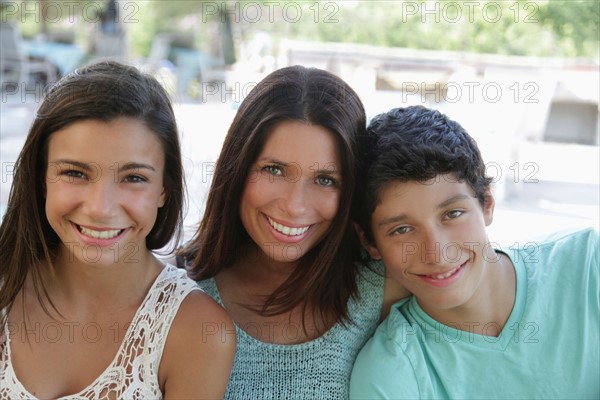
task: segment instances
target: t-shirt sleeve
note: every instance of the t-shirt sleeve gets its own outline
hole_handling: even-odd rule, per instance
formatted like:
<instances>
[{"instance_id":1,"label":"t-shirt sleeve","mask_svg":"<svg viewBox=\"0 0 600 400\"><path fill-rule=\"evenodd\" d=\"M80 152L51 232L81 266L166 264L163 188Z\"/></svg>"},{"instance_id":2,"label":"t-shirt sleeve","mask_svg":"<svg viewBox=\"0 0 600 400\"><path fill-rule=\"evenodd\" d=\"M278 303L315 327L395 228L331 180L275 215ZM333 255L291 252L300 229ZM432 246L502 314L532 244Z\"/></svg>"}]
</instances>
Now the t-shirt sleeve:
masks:
<instances>
[{"instance_id":1,"label":"t-shirt sleeve","mask_svg":"<svg viewBox=\"0 0 600 400\"><path fill-rule=\"evenodd\" d=\"M350 387L350 399L414 399L419 398L418 383L413 369L401 346L386 334L385 320L373 336L362 349L357 358L352 373Z\"/></svg>"}]
</instances>

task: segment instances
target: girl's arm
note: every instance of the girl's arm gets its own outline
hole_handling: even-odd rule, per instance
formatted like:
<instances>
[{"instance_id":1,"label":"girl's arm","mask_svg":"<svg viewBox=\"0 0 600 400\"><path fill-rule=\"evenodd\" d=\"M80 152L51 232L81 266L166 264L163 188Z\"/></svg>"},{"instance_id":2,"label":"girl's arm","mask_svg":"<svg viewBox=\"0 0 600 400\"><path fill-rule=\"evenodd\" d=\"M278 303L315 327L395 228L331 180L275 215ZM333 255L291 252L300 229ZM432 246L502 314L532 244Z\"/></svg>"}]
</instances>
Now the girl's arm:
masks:
<instances>
[{"instance_id":1,"label":"girl's arm","mask_svg":"<svg viewBox=\"0 0 600 400\"><path fill-rule=\"evenodd\" d=\"M204 293L196 291L189 294L183 301L172 325L166 343L159 371L159 378L165 399L212 399L223 398L229 378L234 359L236 344L235 327L225 310L217 304L214 300Z\"/></svg>"}]
</instances>

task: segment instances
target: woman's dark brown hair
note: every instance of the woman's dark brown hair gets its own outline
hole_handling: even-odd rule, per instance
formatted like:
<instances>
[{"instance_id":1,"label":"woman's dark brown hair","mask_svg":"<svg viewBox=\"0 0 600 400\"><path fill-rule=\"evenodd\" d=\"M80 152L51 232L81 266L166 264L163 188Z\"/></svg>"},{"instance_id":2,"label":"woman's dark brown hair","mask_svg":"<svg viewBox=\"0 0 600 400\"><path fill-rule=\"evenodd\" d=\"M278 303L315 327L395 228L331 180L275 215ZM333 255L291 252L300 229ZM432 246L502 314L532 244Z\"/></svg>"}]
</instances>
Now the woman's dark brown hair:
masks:
<instances>
[{"instance_id":1,"label":"woman's dark brown hair","mask_svg":"<svg viewBox=\"0 0 600 400\"><path fill-rule=\"evenodd\" d=\"M53 133L75 122L90 119L109 121L119 117L135 118L144 124L159 138L165 154L164 187L167 198L165 205L159 209L156 222L146 239L148 249L159 249L168 244L175 234L178 239L181 233L184 183L183 171L177 126L169 97L164 89L156 79L139 71L133 67L109 61L83 67L64 77L51 88L42 102L14 168L14 178L5 215L0 226L0 310L9 310L16 296L23 286L26 278L30 273L40 305L47 311L42 295L52 304L45 289L39 268L46 265L51 269L60 240L47 221L45 214L45 184L47 165L47 148L49 139Z\"/></svg>"},{"instance_id":2,"label":"woman's dark brown hair","mask_svg":"<svg viewBox=\"0 0 600 400\"><path fill-rule=\"evenodd\" d=\"M240 203L248 175L265 142L265 138L275 125L283 121L300 121L325 128L334 134L341 154L342 184L339 208L328 232L318 245L302 257L292 275L267 299L260 311L265 315L278 315L301 305L305 313L309 306L322 321L347 321L347 303L350 297L356 295L356 259L359 246L351 229L350 214L355 188L356 165L355 161L358 136L364 133L366 122L365 111L357 94L340 78L323 70L294 66L275 71L259 82L242 103L230 127L217 163L203 218L195 236L181 254L188 262L189 274L195 279L200 280L213 277L233 263L242 246L251 240L243 226L239 214Z\"/></svg>"}]
</instances>

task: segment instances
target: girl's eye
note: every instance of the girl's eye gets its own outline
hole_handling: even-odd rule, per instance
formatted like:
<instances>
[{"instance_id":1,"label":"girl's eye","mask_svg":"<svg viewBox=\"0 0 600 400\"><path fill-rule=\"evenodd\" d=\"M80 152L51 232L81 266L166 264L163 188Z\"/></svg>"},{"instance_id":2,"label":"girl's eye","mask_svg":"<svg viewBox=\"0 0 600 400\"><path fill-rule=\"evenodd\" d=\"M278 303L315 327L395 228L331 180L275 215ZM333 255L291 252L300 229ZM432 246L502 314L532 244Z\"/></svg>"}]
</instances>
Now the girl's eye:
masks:
<instances>
[{"instance_id":1,"label":"girl's eye","mask_svg":"<svg viewBox=\"0 0 600 400\"><path fill-rule=\"evenodd\" d=\"M316 183L322 186L331 187L336 186L337 184L336 180L328 176L320 176L316 178Z\"/></svg>"},{"instance_id":2,"label":"girl's eye","mask_svg":"<svg viewBox=\"0 0 600 400\"><path fill-rule=\"evenodd\" d=\"M464 212L461 210L452 210L448 212L445 217L448 219L453 219L457 218L463 214Z\"/></svg>"},{"instance_id":3,"label":"girl's eye","mask_svg":"<svg viewBox=\"0 0 600 400\"><path fill-rule=\"evenodd\" d=\"M408 233L413 229L409 226L402 226L395 229L390 233L393 235L400 235Z\"/></svg>"},{"instance_id":4,"label":"girl's eye","mask_svg":"<svg viewBox=\"0 0 600 400\"><path fill-rule=\"evenodd\" d=\"M139 175L129 175L124 178L124 182L131 183L138 183L145 182L148 180L144 177Z\"/></svg>"},{"instance_id":5,"label":"girl's eye","mask_svg":"<svg viewBox=\"0 0 600 400\"><path fill-rule=\"evenodd\" d=\"M281 176L283 175L283 171L281 167L273 165L268 165L263 167L263 171L264 171L271 175L276 176Z\"/></svg>"},{"instance_id":6,"label":"girl's eye","mask_svg":"<svg viewBox=\"0 0 600 400\"><path fill-rule=\"evenodd\" d=\"M65 170L60 173L61 175L66 177L71 181L77 179L87 179L86 175L82 172L77 170Z\"/></svg>"}]
</instances>

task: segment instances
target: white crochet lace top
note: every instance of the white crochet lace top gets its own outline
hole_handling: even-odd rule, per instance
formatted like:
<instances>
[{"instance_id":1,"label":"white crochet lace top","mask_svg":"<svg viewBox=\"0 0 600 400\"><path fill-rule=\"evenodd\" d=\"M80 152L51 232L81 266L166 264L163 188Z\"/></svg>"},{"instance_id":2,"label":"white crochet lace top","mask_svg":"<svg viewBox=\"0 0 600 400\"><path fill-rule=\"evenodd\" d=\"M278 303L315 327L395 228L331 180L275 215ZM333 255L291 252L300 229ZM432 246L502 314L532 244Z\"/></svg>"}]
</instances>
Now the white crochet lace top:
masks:
<instances>
[{"instance_id":1,"label":"white crochet lace top","mask_svg":"<svg viewBox=\"0 0 600 400\"><path fill-rule=\"evenodd\" d=\"M187 277L186 271L167 264L156 279L141 305L137 311L112 362L94 382L78 393L62 397L61 399L158 399L162 399L158 378L158 371L163 350L170 327L182 301L191 291L200 290L196 283ZM6 325L3 330L7 341L0 345L0 400L27 399L36 399L18 380L11 363L10 338Z\"/></svg>"}]
</instances>

